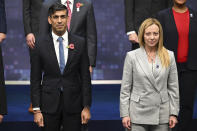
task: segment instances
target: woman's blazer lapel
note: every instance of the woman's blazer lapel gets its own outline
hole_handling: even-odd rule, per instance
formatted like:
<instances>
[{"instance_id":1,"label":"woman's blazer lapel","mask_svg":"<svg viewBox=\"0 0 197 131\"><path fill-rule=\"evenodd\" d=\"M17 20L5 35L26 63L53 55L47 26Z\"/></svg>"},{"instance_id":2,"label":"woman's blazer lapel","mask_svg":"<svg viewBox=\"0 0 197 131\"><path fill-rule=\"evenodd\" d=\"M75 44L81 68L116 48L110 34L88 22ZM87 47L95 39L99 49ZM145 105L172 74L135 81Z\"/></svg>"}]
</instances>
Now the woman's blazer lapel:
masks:
<instances>
[{"instance_id":1,"label":"woman's blazer lapel","mask_svg":"<svg viewBox=\"0 0 197 131\"><path fill-rule=\"evenodd\" d=\"M137 53L136 51L136 55L137 61L139 64L144 73L147 77L153 86L158 92L161 89L158 89L157 80L161 79L159 78L160 76L161 71L163 70L161 62L158 55L156 55L156 59L155 62L157 63L153 64L157 67L154 67L154 70L157 70L155 71L155 75L154 77L151 69L149 66L147 55L144 48L142 46Z\"/></svg>"},{"instance_id":2,"label":"woman's blazer lapel","mask_svg":"<svg viewBox=\"0 0 197 131\"><path fill-rule=\"evenodd\" d=\"M156 57L154 71L155 69L154 74L156 76L154 76L156 80L159 76L159 73L160 75L162 68L163 70L162 65L160 59L157 53Z\"/></svg>"},{"instance_id":3,"label":"woman's blazer lapel","mask_svg":"<svg viewBox=\"0 0 197 131\"><path fill-rule=\"evenodd\" d=\"M162 84L159 81L164 78L160 76L166 75L166 73L165 73L167 69L163 67L162 66L161 62L157 53L155 62L157 63L153 64L157 67L154 67L154 70L156 70L154 76L153 75L151 68L149 66L147 55L144 48L142 47L137 51L136 52L135 56L136 54L137 64L138 62L141 69L142 69L144 73L147 77L148 79L156 90L156 91L160 92L161 88L158 84Z\"/></svg>"},{"instance_id":4,"label":"woman's blazer lapel","mask_svg":"<svg viewBox=\"0 0 197 131\"><path fill-rule=\"evenodd\" d=\"M139 64L141 68L151 83L156 90L157 88L155 87L157 87L155 78L154 77L150 68L149 67L148 59L144 48L143 47L139 47L141 48L137 51L136 52L136 57Z\"/></svg>"}]
</instances>

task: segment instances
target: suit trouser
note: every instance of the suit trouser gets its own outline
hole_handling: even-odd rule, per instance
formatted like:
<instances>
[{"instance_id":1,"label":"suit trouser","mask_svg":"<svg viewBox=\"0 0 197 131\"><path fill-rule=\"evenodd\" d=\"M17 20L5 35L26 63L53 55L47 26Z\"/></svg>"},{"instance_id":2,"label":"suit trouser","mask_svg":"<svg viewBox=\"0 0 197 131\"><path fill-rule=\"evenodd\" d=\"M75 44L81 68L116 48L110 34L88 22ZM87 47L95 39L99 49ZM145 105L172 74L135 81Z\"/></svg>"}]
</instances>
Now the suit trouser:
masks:
<instances>
[{"instance_id":1,"label":"suit trouser","mask_svg":"<svg viewBox=\"0 0 197 131\"><path fill-rule=\"evenodd\" d=\"M151 125L137 124L132 123L131 126L131 131L170 131L171 130L168 125L168 123L164 124L155 125ZM126 129L126 131L130 131L128 130Z\"/></svg>"},{"instance_id":2,"label":"suit trouser","mask_svg":"<svg viewBox=\"0 0 197 131\"><path fill-rule=\"evenodd\" d=\"M7 114L7 107L6 92L4 80L4 72L3 59L1 47L1 44L0 47L0 114Z\"/></svg>"},{"instance_id":3,"label":"suit trouser","mask_svg":"<svg viewBox=\"0 0 197 131\"><path fill-rule=\"evenodd\" d=\"M178 119L179 121L177 126L177 130L180 131L188 131L191 126L192 119L193 115L194 102L196 89L197 85L197 70L190 70L187 68L185 63L179 63L177 64L179 80L180 98L180 110Z\"/></svg>"},{"instance_id":4,"label":"suit trouser","mask_svg":"<svg viewBox=\"0 0 197 131\"><path fill-rule=\"evenodd\" d=\"M60 131L60 126L63 125L63 131L80 131L81 129L81 113L67 113L63 111L64 108L63 107L64 103L63 105L63 95L61 92L61 96L60 103L58 109L58 111L56 113L52 114L43 113L44 123L44 127L41 129L44 131Z\"/></svg>"}]
</instances>

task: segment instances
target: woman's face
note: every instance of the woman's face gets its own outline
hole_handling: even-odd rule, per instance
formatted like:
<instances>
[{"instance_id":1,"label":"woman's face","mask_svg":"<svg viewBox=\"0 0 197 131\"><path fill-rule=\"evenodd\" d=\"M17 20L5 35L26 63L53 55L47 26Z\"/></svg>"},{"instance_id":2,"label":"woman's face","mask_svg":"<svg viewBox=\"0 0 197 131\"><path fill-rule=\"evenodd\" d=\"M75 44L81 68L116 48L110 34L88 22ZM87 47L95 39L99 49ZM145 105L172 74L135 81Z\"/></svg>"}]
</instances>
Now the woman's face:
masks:
<instances>
[{"instance_id":1,"label":"woman's face","mask_svg":"<svg viewBox=\"0 0 197 131\"><path fill-rule=\"evenodd\" d=\"M158 45L159 39L159 34L160 36L159 31L159 27L155 24L152 25L145 29L144 36L144 38L145 46L149 47L153 48L151 47L156 47L157 43Z\"/></svg>"}]
</instances>

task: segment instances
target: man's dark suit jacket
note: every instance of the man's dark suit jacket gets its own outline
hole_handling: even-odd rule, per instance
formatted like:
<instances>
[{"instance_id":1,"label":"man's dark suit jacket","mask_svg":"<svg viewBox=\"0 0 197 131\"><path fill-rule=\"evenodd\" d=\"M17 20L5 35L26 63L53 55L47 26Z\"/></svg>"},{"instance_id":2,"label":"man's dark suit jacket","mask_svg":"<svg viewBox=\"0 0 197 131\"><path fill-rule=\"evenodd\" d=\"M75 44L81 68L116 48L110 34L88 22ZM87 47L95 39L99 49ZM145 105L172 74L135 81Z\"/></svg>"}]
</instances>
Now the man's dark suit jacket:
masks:
<instances>
[{"instance_id":1,"label":"man's dark suit jacket","mask_svg":"<svg viewBox=\"0 0 197 131\"><path fill-rule=\"evenodd\" d=\"M4 78L4 74L3 61L1 47L0 48L0 114L7 114L7 109L6 96L5 87ZM5 4L4 0L0 0L0 33L6 33L6 21L5 8Z\"/></svg>"},{"instance_id":2,"label":"man's dark suit jacket","mask_svg":"<svg viewBox=\"0 0 197 131\"><path fill-rule=\"evenodd\" d=\"M85 38L87 46L89 61L90 61L90 65L94 67L95 66L96 66L97 45L97 35L96 24L95 19L93 6L91 0L74 0L74 4L73 8L71 21L70 28L70 33L75 34L77 35ZM59 1L59 2L62 0L49 0L43 4L41 11L41 18L42 18L40 22L40 32L41 34L45 34L49 31L49 27L47 19L48 15L48 9L54 2ZM79 2L83 4L84 5L80 7L80 11L78 12L77 13L76 3L78 3Z\"/></svg>"},{"instance_id":3,"label":"man's dark suit jacket","mask_svg":"<svg viewBox=\"0 0 197 131\"><path fill-rule=\"evenodd\" d=\"M132 31L136 31L137 34L138 30L138 29L142 22L146 19L150 17L154 17L160 11L167 8L172 5L172 0L124 0L125 2L125 17L126 33Z\"/></svg>"},{"instance_id":4,"label":"man's dark suit jacket","mask_svg":"<svg viewBox=\"0 0 197 131\"><path fill-rule=\"evenodd\" d=\"M85 40L81 37L75 36L70 34L68 39L70 44L74 44L74 49L68 49L68 58L65 69L63 74L60 73L59 65L57 59L54 46L53 40L51 35L45 35L38 39L36 45L34 53L31 60L31 98L33 107L40 107L42 112L47 113L55 113L58 107L60 99L60 88L63 87L64 111L70 113L78 113L82 111L83 107L87 106L91 107L91 81L89 69L89 62L87 53L86 49Z\"/></svg>"},{"instance_id":5,"label":"man's dark suit jacket","mask_svg":"<svg viewBox=\"0 0 197 131\"><path fill-rule=\"evenodd\" d=\"M42 4L44 0L23 0L23 20L24 26L25 36L30 33L33 33L34 34L39 32L39 26L40 12Z\"/></svg>"},{"instance_id":6,"label":"man's dark suit jacket","mask_svg":"<svg viewBox=\"0 0 197 131\"><path fill-rule=\"evenodd\" d=\"M173 14L172 8L170 8L159 12L157 16L158 19L162 25L164 34L164 46L168 49L174 51L175 57L177 59L178 40L178 33L175 22ZM197 43L196 45L197 39L197 12L189 8L190 16L189 34L189 47L187 65L188 69L195 70L197 70L197 59L196 61L197 55Z\"/></svg>"},{"instance_id":7,"label":"man's dark suit jacket","mask_svg":"<svg viewBox=\"0 0 197 131\"><path fill-rule=\"evenodd\" d=\"M6 33L6 21L5 8L5 4L4 0L0 0L0 33Z\"/></svg>"}]
</instances>

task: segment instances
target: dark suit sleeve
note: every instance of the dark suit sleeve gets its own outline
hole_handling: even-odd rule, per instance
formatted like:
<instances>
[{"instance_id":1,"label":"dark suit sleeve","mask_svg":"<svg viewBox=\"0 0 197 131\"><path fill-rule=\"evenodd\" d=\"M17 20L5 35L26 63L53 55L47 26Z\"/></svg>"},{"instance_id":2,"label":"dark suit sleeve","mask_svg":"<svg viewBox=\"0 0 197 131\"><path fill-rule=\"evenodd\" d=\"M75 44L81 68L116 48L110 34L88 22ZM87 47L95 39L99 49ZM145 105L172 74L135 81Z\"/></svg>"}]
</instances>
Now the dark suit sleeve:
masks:
<instances>
[{"instance_id":1,"label":"dark suit sleeve","mask_svg":"<svg viewBox=\"0 0 197 131\"><path fill-rule=\"evenodd\" d=\"M1 47L0 48L0 114L3 115L7 114L7 109L6 94L5 85L4 76L4 72L3 63Z\"/></svg>"},{"instance_id":2,"label":"dark suit sleeve","mask_svg":"<svg viewBox=\"0 0 197 131\"><path fill-rule=\"evenodd\" d=\"M126 33L131 31L135 31L134 24L134 7L135 9L134 4L135 0L124 0L125 10L125 19Z\"/></svg>"},{"instance_id":3,"label":"dark suit sleeve","mask_svg":"<svg viewBox=\"0 0 197 131\"><path fill-rule=\"evenodd\" d=\"M87 18L87 33L86 31L87 35L86 33L87 38L88 54L90 62L90 65L94 67L96 66L96 62L97 50L97 35L96 24L95 20L94 11L92 3L91 3L90 7L88 11Z\"/></svg>"},{"instance_id":4,"label":"dark suit sleeve","mask_svg":"<svg viewBox=\"0 0 197 131\"><path fill-rule=\"evenodd\" d=\"M50 6L54 3L54 1L50 1L48 2L44 2L42 5L40 15L39 29L39 33L40 35L44 35L48 34L49 28L50 26L48 22L48 10Z\"/></svg>"},{"instance_id":5,"label":"dark suit sleeve","mask_svg":"<svg viewBox=\"0 0 197 131\"><path fill-rule=\"evenodd\" d=\"M166 8L169 8L173 6L173 0L166 0L167 3L166 6L167 4Z\"/></svg>"},{"instance_id":6,"label":"dark suit sleeve","mask_svg":"<svg viewBox=\"0 0 197 131\"><path fill-rule=\"evenodd\" d=\"M88 48L84 48L83 54L82 54L80 62L80 75L82 82L82 103L83 107L88 107L86 106L90 107L91 105L92 98L91 89L91 79L89 69L89 61L87 51L86 49Z\"/></svg>"},{"instance_id":7,"label":"dark suit sleeve","mask_svg":"<svg viewBox=\"0 0 197 131\"><path fill-rule=\"evenodd\" d=\"M7 114L7 110L6 95L5 86L4 79L4 75L3 60L1 48L0 46L0 114L3 115ZM6 22L5 9L5 5L4 0L0 0L0 33L6 33Z\"/></svg>"},{"instance_id":8,"label":"dark suit sleeve","mask_svg":"<svg viewBox=\"0 0 197 131\"><path fill-rule=\"evenodd\" d=\"M25 36L30 33L32 33L31 24L31 0L23 0L23 22L24 26Z\"/></svg>"},{"instance_id":9,"label":"dark suit sleeve","mask_svg":"<svg viewBox=\"0 0 197 131\"><path fill-rule=\"evenodd\" d=\"M31 65L31 75L30 79L31 95L31 100L33 107L40 107L41 90L41 86L42 72L42 67L40 57L39 58L38 44L34 44L36 45L34 49L32 51L32 55L30 59Z\"/></svg>"},{"instance_id":10,"label":"dark suit sleeve","mask_svg":"<svg viewBox=\"0 0 197 131\"><path fill-rule=\"evenodd\" d=\"M7 31L6 24L6 20L5 7L5 1L4 0L0 0L0 33L6 33Z\"/></svg>"}]
</instances>

